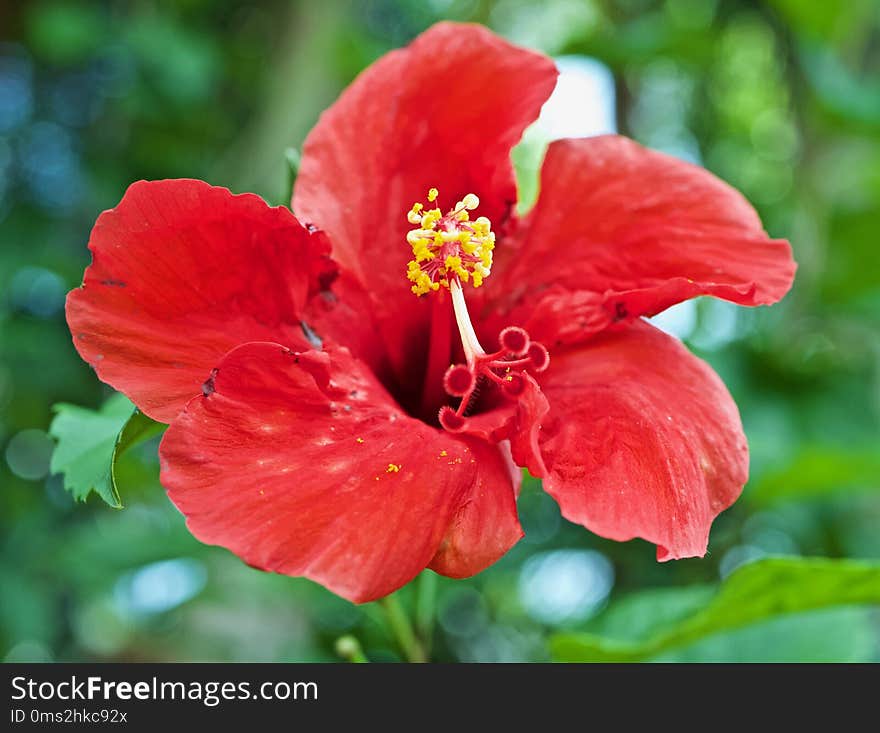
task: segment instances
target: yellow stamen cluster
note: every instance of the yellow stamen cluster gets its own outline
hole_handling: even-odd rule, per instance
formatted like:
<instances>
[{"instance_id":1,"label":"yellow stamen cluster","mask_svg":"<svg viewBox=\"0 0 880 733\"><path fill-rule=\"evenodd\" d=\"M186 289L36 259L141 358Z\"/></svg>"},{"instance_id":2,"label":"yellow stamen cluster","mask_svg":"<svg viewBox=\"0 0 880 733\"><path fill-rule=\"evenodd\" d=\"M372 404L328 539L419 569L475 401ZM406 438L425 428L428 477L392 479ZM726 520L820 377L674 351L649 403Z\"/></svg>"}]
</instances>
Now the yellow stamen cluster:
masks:
<instances>
[{"instance_id":1,"label":"yellow stamen cluster","mask_svg":"<svg viewBox=\"0 0 880 733\"><path fill-rule=\"evenodd\" d=\"M411 247L414 259L408 263L407 277L413 283L412 290L418 296L450 285L450 281L469 282L479 288L491 270L495 240L489 219L483 216L471 221L469 213L479 206L479 198L470 192L444 216L439 208L425 209L424 204L417 202L407 214L407 221L417 227L407 233L407 240ZM427 195L427 201L432 204L438 197L437 188L431 188Z\"/></svg>"}]
</instances>

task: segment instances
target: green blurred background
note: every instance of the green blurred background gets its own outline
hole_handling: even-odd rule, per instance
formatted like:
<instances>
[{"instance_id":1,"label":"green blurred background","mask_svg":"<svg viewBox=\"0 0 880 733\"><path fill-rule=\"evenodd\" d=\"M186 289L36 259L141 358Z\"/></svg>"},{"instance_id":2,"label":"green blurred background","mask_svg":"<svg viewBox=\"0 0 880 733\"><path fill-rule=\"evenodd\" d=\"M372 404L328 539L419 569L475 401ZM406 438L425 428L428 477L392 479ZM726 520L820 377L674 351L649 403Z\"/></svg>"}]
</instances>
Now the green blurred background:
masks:
<instances>
[{"instance_id":1,"label":"green blurred background","mask_svg":"<svg viewBox=\"0 0 880 733\"><path fill-rule=\"evenodd\" d=\"M737 187L757 206L771 235L791 239L800 268L793 292L773 309L745 310L709 298L674 308L656 320L719 370L740 407L752 451L751 479L742 499L715 522L708 557L658 565L647 542L608 542L562 520L553 501L530 481L520 501L527 536L497 565L470 581L437 581L436 605L422 607L421 627L433 626L433 658L448 661L520 661L578 657L558 634L581 629L635 643L630 658L700 661L880 661L880 612L845 595L800 613L773 614L633 652L636 643L704 608L719 583L738 567L777 555L880 560L880 4L872 0L805 2L798 0L382 0L354 3L325 1L145 0L138 2L25 2L0 5L0 660L335 661L334 640L353 633L372 660L396 660L400 654L375 604L357 608L309 582L256 572L222 549L203 546L190 536L158 484L154 441L129 455L119 469L124 510L115 511L95 497L78 505L50 472L52 404L64 401L96 408L109 394L73 350L63 316L64 293L81 282L89 230L99 212L116 204L131 180L191 176L285 204L290 190L284 150L299 145L319 114L362 67L440 19L473 20L559 59L563 74L557 94L515 154L525 200L533 196L542 148L551 137L615 129L651 146L700 163ZM868 584L880 582L880 564L864 564ZM754 601L747 589L736 609ZM415 592L400 593L408 608Z\"/></svg>"}]
</instances>

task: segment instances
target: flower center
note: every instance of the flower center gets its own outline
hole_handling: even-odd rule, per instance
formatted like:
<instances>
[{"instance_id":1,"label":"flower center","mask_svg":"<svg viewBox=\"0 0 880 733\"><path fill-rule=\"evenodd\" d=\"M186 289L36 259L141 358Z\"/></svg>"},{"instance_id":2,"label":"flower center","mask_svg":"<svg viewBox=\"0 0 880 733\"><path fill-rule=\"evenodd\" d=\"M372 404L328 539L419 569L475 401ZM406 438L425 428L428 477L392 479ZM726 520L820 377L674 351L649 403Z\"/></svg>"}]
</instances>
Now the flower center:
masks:
<instances>
[{"instance_id":1,"label":"flower center","mask_svg":"<svg viewBox=\"0 0 880 733\"><path fill-rule=\"evenodd\" d=\"M439 208L426 209L424 203L416 202L407 215L408 222L418 226L407 233L407 240L411 247L414 259L408 263L407 277L413 282L412 291L419 296L443 287L450 289L453 282L471 282L474 287L481 287L484 278L490 274L495 238L489 219L482 216L471 222L469 213L479 206L479 198L472 193L467 195L444 215ZM426 199L431 203L436 201L438 194L437 189L431 188Z\"/></svg>"},{"instance_id":2,"label":"flower center","mask_svg":"<svg viewBox=\"0 0 880 733\"><path fill-rule=\"evenodd\" d=\"M446 371L442 382L446 394L460 399L457 409L447 405L440 408L438 418L442 427L451 432L464 432L467 428L469 412L481 384L495 385L506 398L517 400L523 395L528 385L526 374L543 372L549 365L549 353L543 345L532 340L524 329L514 326L503 329L499 335L499 350L488 354L480 344L468 312L462 284L468 282L479 288L490 273L495 240L490 221L484 216L471 221L469 213L479 206L479 198L471 192L444 215L439 207L426 210L423 203L416 202L407 215L408 222L418 226L406 235L415 258L408 263L407 276L413 283L412 290L417 296L444 288L449 290L467 364L453 364ZM438 197L437 188L430 188L426 200L432 204Z\"/></svg>"}]
</instances>

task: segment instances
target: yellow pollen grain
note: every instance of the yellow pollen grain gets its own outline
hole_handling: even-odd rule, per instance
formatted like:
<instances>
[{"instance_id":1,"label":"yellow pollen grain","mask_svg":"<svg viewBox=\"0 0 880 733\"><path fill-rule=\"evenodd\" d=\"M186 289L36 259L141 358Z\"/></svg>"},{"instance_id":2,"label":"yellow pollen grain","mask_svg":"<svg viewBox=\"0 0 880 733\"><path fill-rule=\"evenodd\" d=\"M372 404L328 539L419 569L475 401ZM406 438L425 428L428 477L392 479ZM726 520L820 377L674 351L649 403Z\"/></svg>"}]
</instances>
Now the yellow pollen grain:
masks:
<instances>
[{"instance_id":1,"label":"yellow pollen grain","mask_svg":"<svg viewBox=\"0 0 880 733\"><path fill-rule=\"evenodd\" d=\"M435 208L430 210L423 215L422 220L422 226L426 229L433 229L438 221L442 218L442 213L440 210Z\"/></svg>"},{"instance_id":2,"label":"yellow pollen grain","mask_svg":"<svg viewBox=\"0 0 880 733\"><path fill-rule=\"evenodd\" d=\"M441 450L440 452L440 456L442 457L446 457L448 454L449 453L445 450Z\"/></svg>"},{"instance_id":3,"label":"yellow pollen grain","mask_svg":"<svg viewBox=\"0 0 880 733\"><path fill-rule=\"evenodd\" d=\"M364 439L360 437L356 438L356 440L357 443L362 444L364 443Z\"/></svg>"},{"instance_id":4,"label":"yellow pollen grain","mask_svg":"<svg viewBox=\"0 0 880 733\"><path fill-rule=\"evenodd\" d=\"M399 472L401 468L401 464L397 464L389 463L386 469L386 473L395 473Z\"/></svg>"}]
</instances>

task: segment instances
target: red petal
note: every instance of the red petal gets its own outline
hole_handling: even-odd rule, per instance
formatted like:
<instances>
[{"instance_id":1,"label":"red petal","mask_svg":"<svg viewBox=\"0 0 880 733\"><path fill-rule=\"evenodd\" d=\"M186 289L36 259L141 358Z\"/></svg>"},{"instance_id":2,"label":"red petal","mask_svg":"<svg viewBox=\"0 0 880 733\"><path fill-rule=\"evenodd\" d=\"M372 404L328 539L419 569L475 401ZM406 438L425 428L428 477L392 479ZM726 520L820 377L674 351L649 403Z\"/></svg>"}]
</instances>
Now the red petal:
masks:
<instances>
[{"instance_id":1,"label":"red petal","mask_svg":"<svg viewBox=\"0 0 880 733\"><path fill-rule=\"evenodd\" d=\"M702 168L647 149L621 136L561 140L550 145L542 170L541 195L516 244L500 246L497 271L487 285L500 295L497 304L507 311L520 305L513 322L522 322L535 338L551 340L550 322L556 314L556 327L570 329L575 320L565 315L576 309L582 337L600 330L611 322L655 314L675 303L699 295L711 295L745 305L769 304L781 299L790 288L796 267L787 241L768 239L754 210L738 192ZM528 321L534 315L542 325ZM562 342L577 340L563 335Z\"/></svg>"},{"instance_id":2,"label":"red petal","mask_svg":"<svg viewBox=\"0 0 880 733\"><path fill-rule=\"evenodd\" d=\"M410 228L405 215L415 201L423 201L430 186L438 188L444 210L470 191L480 196L479 214L490 217L496 229L501 228L517 196L509 153L552 90L557 73L550 59L514 46L480 26L444 22L432 27L406 47L387 54L361 74L321 118L305 143L292 205L297 216L324 229L333 241L334 257L370 294L379 323L394 335L388 338L392 365L398 372L425 342L430 315L430 299L416 299L404 272L412 254L404 236Z\"/></svg>"},{"instance_id":3,"label":"red petal","mask_svg":"<svg viewBox=\"0 0 880 733\"><path fill-rule=\"evenodd\" d=\"M294 348L311 348L298 318L309 291L315 291L329 264L326 240L310 236L285 207L272 208L254 194L233 195L228 191L193 179L132 183L118 206L100 215L88 242L94 260L85 273L83 286L68 294L67 319L78 351L95 369L102 380L128 395L150 417L168 423L199 390L224 352L243 342L272 339Z\"/></svg>"},{"instance_id":4,"label":"red petal","mask_svg":"<svg viewBox=\"0 0 880 733\"><path fill-rule=\"evenodd\" d=\"M354 602L373 600L400 588L428 565L464 502L488 490L512 490L502 462L467 443L404 415L370 373L346 351L293 353L276 344L252 343L236 348L220 361L206 396L193 399L167 430L160 449L163 482L173 502L186 516L189 529L203 542L225 546L254 567L286 574L307 576Z\"/></svg>"},{"instance_id":5,"label":"red petal","mask_svg":"<svg viewBox=\"0 0 880 733\"><path fill-rule=\"evenodd\" d=\"M524 534L517 517L516 500L522 475L503 445L489 445L478 440L466 439L472 454L481 466L481 474L472 486L429 566L433 570L445 576L457 578L469 577L481 571L501 558Z\"/></svg>"},{"instance_id":6,"label":"red petal","mask_svg":"<svg viewBox=\"0 0 880 733\"><path fill-rule=\"evenodd\" d=\"M317 334L337 344L345 345L355 357L366 363L377 376L387 379L386 383L394 381L387 358L388 348L381 332L376 323L369 292L347 272L343 270L333 282L332 289L325 289L318 295L310 299L303 311L304 318Z\"/></svg>"},{"instance_id":7,"label":"red petal","mask_svg":"<svg viewBox=\"0 0 880 733\"><path fill-rule=\"evenodd\" d=\"M542 448L550 473L543 486L558 500L564 516L600 535L620 541L639 536L657 545L658 560L705 555L711 521L737 499L748 475L748 450L737 408L721 380L710 367L687 351L683 344L642 322L615 332L605 332L578 349L555 354L541 385L551 404L551 417L544 423Z\"/></svg>"}]
</instances>

